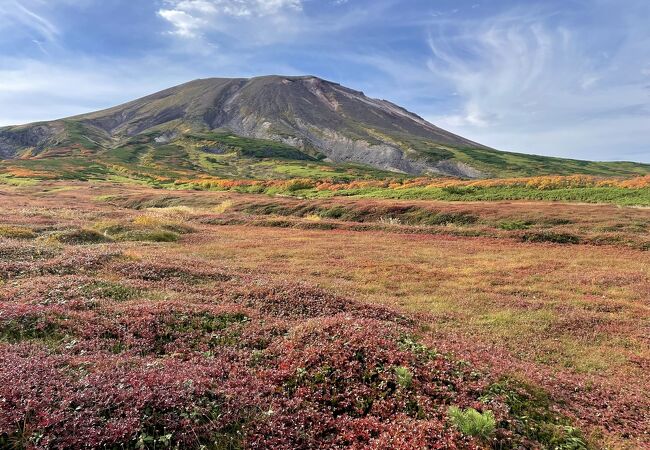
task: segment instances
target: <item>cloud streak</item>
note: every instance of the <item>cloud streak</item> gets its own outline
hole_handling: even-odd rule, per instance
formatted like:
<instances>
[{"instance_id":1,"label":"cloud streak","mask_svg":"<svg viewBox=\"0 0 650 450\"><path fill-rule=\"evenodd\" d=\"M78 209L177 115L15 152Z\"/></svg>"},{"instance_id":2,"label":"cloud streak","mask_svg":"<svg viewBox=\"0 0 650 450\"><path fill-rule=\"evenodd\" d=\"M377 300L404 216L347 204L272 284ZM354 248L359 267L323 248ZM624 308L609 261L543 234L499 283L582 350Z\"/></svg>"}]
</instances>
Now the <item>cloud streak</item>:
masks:
<instances>
[{"instance_id":1,"label":"cloud streak","mask_svg":"<svg viewBox=\"0 0 650 450\"><path fill-rule=\"evenodd\" d=\"M647 78L643 76L645 62L640 57L650 35L638 22L627 16L627 35L605 51L596 52L584 43L590 43L588 34L579 27L569 27L552 11L538 10L531 12L530 8L525 11L515 10L478 21L472 20L444 21L435 25L428 40L431 56L427 64L433 76L445 83L458 94L459 101L454 112L431 116L438 124L500 148L565 156L582 149L580 157L594 157L608 147L612 157L627 156L626 150L645 144L650 148L650 104ZM630 142L629 135L636 135L636 144Z\"/></svg>"},{"instance_id":2,"label":"cloud streak","mask_svg":"<svg viewBox=\"0 0 650 450\"><path fill-rule=\"evenodd\" d=\"M54 41L59 37L60 33L59 29L49 20L43 15L36 12L32 9L29 1L23 2L19 2L16 0L7 0L4 5L0 5L0 30L11 31L15 32L26 29L33 33L38 37L50 41Z\"/></svg>"}]
</instances>

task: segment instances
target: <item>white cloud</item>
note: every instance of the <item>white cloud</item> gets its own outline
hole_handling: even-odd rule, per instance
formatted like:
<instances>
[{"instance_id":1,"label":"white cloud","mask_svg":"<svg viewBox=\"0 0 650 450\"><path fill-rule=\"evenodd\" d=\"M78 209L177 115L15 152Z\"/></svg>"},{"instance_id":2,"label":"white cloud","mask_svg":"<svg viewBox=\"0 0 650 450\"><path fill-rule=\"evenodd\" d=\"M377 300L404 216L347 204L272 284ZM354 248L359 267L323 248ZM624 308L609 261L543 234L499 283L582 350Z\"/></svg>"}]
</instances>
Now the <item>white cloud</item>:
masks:
<instances>
[{"instance_id":1,"label":"white cloud","mask_svg":"<svg viewBox=\"0 0 650 450\"><path fill-rule=\"evenodd\" d=\"M216 31L234 35L238 34L244 38L265 36L265 41L269 36L264 31L270 28L278 36L289 31L289 28L278 28L279 24L290 25L291 19L295 19L302 10L302 0L167 0L166 7L159 10L157 14L172 25L173 29L172 33L183 38L195 38L201 36L203 32Z\"/></svg>"},{"instance_id":2,"label":"white cloud","mask_svg":"<svg viewBox=\"0 0 650 450\"><path fill-rule=\"evenodd\" d=\"M650 42L650 33L641 21L628 18L625 38L606 52L595 52L592 43L579 27L566 28L551 14L545 14L541 11L531 12L529 8L475 21L447 21L439 23L428 41L432 54L428 66L434 78L447 84L449 89L458 92L461 101L457 110L428 117L436 124L498 148L524 152L597 158L599 153L616 154L615 146L637 148L650 140L650 98L646 79L641 76L644 66L638 57ZM650 161L650 143L647 154L642 158ZM634 136L637 145L631 145L630 136Z\"/></svg>"},{"instance_id":3,"label":"white cloud","mask_svg":"<svg viewBox=\"0 0 650 450\"><path fill-rule=\"evenodd\" d=\"M6 0L0 6L0 31L4 32L17 31L23 32L28 31L42 39L53 41L59 36L60 32L58 28L44 15L35 9L30 1Z\"/></svg>"},{"instance_id":4,"label":"white cloud","mask_svg":"<svg viewBox=\"0 0 650 450\"><path fill-rule=\"evenodd\" d=\"M0 105L11 105L11 108L0 108L0 126L11 125L46 120L51 120L105 108L140 97L189 80L194 77L182 68L167 64L162 61L149 60L141 61L136 65L129 61L101 61L78 58L73 61L62 62L57 64L40 62L35 60L0 60ZM156 77L151 77L151 73L156 73Z\"/></svg>"},{"instance_id":5,"label":"white cloud","mask_svg":"<svg viewBox=\"0 0 650 450\"><path fill-rule=\"evenodd\" d=\"M196 17L182 10L160 10L159 15L172 24L175 29L173 33L182 37L195 37L200 29L206 26L207 22L206 20Z\"/></svg>"}]
</instances>

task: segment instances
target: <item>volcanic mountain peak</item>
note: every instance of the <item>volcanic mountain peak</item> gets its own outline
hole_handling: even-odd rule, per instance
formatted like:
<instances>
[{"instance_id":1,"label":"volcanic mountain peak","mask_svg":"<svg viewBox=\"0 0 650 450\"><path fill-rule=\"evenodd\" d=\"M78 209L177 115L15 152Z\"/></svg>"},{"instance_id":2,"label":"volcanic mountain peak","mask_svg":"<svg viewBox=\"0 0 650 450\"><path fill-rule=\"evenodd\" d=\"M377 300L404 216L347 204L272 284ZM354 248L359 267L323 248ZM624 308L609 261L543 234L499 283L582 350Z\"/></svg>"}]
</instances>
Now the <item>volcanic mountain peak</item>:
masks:
<instances>
[{"instance_id":1,"label":"volcanic mountain peak","mask_svg":"<svg viewBox=\"0 0 650 450\"><path fill-rule=\"evenodd\" d=\"M358 91L312 76L274 76L250 78L212 78L195 80L109 109L55 121L0 129L0 158L38 158L67 155L72 151L94 153L99 161L103 154L126 145L139 136L153 136L150 146L176 144L182 147L187 145L187 136L198 133L228 133L241 138L276 142L294 149L284 153L334 164L358 164L378 169L409 174L436 174L469 178L506 175L524 175L577 173L630 174L630 167L599 166L598 164L499 152L439 128L417 115L388 101L370 98ZM632 172L648 170L635 167Z\"/></svg>"}]
</instances>

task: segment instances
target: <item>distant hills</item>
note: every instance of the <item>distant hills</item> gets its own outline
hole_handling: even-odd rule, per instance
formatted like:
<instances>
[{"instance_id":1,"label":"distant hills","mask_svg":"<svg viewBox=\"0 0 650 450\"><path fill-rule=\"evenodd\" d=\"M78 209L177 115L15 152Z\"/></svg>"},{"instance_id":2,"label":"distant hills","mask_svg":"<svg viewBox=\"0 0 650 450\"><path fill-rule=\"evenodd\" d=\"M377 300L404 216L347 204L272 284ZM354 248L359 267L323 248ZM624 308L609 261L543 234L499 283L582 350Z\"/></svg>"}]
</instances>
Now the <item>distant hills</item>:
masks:
<instances>
[{"instance_id":1,"label":"distant hills","mask_svg":"<svg viewBox=\"0 0 650 450\"><path fill-rule=\"evenodd\" d=\"M611 176L644 175L650 173L650 165L626 162L604 163L555 158L497 151L439 128L413 113L388 101L369 98L361 92L311 76L297 77L267 76L248 79L229 79L217 78L196 80L110 109L54 121L0 128L0 169L48 177L81 178L98 178L130 173L172 177L207 175L232 178L268 178L345 176L364 177L385 177L397 173L412 175L436 175L472 178L581 174Z\"/></svg>"}]
</instances>

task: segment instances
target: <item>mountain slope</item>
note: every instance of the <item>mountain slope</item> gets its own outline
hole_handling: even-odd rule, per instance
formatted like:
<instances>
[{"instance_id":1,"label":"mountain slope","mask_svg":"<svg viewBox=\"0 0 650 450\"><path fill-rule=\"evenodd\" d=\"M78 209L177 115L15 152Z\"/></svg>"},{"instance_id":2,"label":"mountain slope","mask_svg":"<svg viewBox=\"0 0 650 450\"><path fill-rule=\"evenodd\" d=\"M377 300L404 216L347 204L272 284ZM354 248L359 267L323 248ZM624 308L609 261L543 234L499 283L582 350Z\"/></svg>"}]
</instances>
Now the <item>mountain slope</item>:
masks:
<instances>
[{"instance_id":1,"label":"mountain slope","mask_svg":"<svg viewBox=\"0 0 650 450\"><path fill-rule=\"evenodd\" d=\"M109 109L61 120L0 129L0 158L38 161L54 157L91 159L95 162L116 163L116 153L134 164L150 167L162 166L183 171L205 170L209 173L237 177L252 171L254 176L268 176L251 169L263 159L277 161L299 161L308 168L318 161L322 165L358 164L379 170L412 174L437 174L469 178L553 174L632 175L650 173L650 166L627 163L596 163L500 152L440 129L414 114L387 101L368 98L363 93L314 77L291 77L270 76L248 79L207 79L197 80ZM248 169L238 172L225 170L219 163L221 156L235 153L229 164ZM225 136L249 139L232 146L222 142ZM220 155L211 157L214 163L204 164L209 153ZM246 149L252 146L266 151L251 152Z\"/></svg>"}]
</instances>

